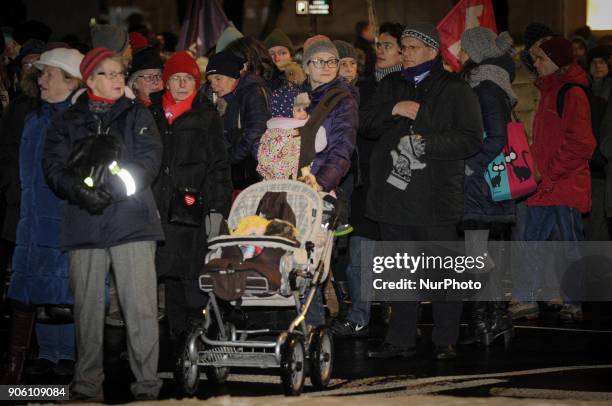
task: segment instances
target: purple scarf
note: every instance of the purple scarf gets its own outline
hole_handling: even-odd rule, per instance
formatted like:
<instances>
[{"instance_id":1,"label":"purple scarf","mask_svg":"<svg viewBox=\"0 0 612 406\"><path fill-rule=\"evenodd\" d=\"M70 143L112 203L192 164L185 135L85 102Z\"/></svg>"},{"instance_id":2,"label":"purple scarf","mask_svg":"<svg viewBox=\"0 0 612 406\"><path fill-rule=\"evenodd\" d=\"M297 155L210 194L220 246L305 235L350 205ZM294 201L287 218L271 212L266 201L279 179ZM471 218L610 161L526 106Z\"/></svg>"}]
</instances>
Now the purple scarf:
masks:
<instances>
[{"instance_id":1,"label":"purple scarf","mask_svg":"<svg viewBox=\"0 0 612 406\"><path fill-rule=\"evenodd\" d=\"M436 58L413 67L407 68L402 69L402 75L406 80L410 82L414 82L416 77L425 73L426 72L430 71L438 59Z\"/></svg>"}]
</instances>

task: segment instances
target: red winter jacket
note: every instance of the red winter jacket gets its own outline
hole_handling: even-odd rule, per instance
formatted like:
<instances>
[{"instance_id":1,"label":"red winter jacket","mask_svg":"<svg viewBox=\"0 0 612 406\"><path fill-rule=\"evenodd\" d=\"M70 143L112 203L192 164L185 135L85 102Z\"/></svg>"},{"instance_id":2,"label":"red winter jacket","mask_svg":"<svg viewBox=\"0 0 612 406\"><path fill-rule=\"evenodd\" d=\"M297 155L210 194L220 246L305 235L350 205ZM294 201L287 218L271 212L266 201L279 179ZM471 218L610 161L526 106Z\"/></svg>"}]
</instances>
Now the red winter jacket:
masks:
<instances>
[{"instance_id":1,"label":"red winter jacket","mask_svg":"<svg viewBox=\"0 0 612 406\"><path fill-rule=\"evenodd\" d=\"M584 91L577 87L572 87L566 94L564 102L563 117L559 117L557 110L557 96L560 89L565 83L573 83L588 87L588 79L584 70L575 64L571 64L563 75L556 73L539 78L536 83L542 95L533 121L533 141L531 150L542 179L535 194L528 199L528 206L546 206L561 205L575 208L582 213L589 212L591 208L591 185L588 161L591 157L596 146L596 141L592 132L589 101Z\"/></svg>"}]
</instances>

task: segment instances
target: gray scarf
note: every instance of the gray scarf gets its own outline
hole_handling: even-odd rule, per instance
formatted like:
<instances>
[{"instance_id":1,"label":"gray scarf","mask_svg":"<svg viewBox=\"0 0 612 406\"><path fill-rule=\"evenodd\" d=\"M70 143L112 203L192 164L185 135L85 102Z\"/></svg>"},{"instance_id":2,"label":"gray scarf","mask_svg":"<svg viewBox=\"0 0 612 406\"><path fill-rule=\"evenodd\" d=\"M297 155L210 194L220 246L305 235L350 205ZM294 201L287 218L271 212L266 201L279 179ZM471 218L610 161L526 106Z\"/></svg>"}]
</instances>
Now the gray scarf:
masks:
<instances>
[{"instance_id":1,"label":"gray scarf","mask_svg":"<svg viewBox=\"0 0 612 406\"><path fill-rule=\"evenodd\" d=\"M394 72L401 71L402 69L402 65L400 64L387 68L381 68L375 67L374 75L375 75L376 82L380 82L383 78L389 74Z\"/></svg>"},{"instance_id":2,"label":"gray scarf","mask_svg":"<svg viewBox=\"0 0 612 406\"><path fill-rule=\"evenodd\" d=\"M470 73L468 80L469 85L473 88L477 86L482 82L488 80L496 84L503 89L509 98L512 106L516 105L518 99L511 85L508 72L499 66L486 64L488 65L481 65L473 69Z\"/></svg>"}]
</instances>

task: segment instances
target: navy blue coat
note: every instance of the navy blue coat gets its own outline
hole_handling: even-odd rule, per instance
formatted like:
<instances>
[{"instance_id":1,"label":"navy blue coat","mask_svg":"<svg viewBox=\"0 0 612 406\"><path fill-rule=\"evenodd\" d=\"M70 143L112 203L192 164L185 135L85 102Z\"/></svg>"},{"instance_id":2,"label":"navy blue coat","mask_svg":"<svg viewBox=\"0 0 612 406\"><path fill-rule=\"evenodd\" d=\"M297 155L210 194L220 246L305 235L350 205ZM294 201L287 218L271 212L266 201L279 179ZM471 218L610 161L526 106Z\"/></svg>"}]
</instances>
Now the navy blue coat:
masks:
<instances>
[{"instance_id":1,"label":"navy blue coat","mask_svg":"<svg viewBox=\"0 0 612 406\"><path fill-rule=\"evenodd\" d=\"M250 156L256 160L261 137L266 130L267 120L271 117L269 103L269 96L268 89L263 79L251 73L245 73L241 78L235 90L223 97L227 103L227 107L223 117L223 124L224 136L232 165L240 162ZM239 138L231 135L241 129Z\"/></svg>"},{"instance_id":2,"label":"navy blue coat","mask_svg":"<svg viewBox=\"0 0 612 406\"><path fill-rule=\"evenodd\" d=\"M511 109L508 97L501 87L490 81L483 81L473 89L477 94L482 114L484 130L486 135L480 150L477 154L466 160L466 165L475 172L470 176L466 176L464 182L464 221L489 222L499 222L506 223L515 221L515 204L513 200L498 202L492 201L490 189L484 178L484 174L489 163L498 156L507 142L507 125L511 120Z\"/></svg>"},{"instance_id":3,"label":"navy blue coat","mask_svg":"<svg viewBox=\"0 0 612 406\"><path fill-rule=\"evenodd\" d=\"M19 153L19 162L21 189L20 219L17 228L16 246L13 257L13 271L9 293L11 299L30 304L70 304L74 302L69 282L69 267L67 255L60 250L60 239L64 202L55 195L47 186L41 165L47 129L53 116L69 107L69 100L54 104L44 103L39 110L30 114L25 123Z\"/></svg>"},{"instance_id":4,"label":"navy blue coat","mask_svg":"<svg viewBox=\"0 0 612 406\"><path fill-rule=\"evenodd\" d=\"M351 158L355 145L359 119L358 113L359 95L357 89L340 76L336 79L313 90L307 80L300 88L289 84L273 92L272 109L275 116L292 117L294 97L303 92L308 92L311 102L308 111L312 112L328 91L336 87L352 95L341 100L337 106L332 110L324 121L322 125L326 133L327 145L324 150L317 153L313 161L311 170L325 191L333 190L338 186L350 168L351 164Z\"/></svg>"},{"instance_id":5,"label":"navy blue coat","mask_svg":"<svg viewBox=\"0 0 612 406\"><path fill-rule=\"evenodd\" d=\"M19 164L18 160L21 136L22 136L26 116L39 108L41 101L37 98L32 98L22 94L11 101L7 108L3 112L2 119L0 122L0 187L6 200L6 211L1 234L3 239L14 242L16 239L16 230L19 217L20 207L20 197L21 191L19 182Z\"/></svg>"},{"instance_id":6,"label":"navy blue coat","mask_svg":"<svg viewBox=\"0 0 612 406\"><path fill-rule=\"evenodd\" d=\"M131 242L163 240L163 233L157 209L150 186L157 175L160 167L162 155L162 144L156 124L151 114L146 107L125 97L118 99L107 113L95 114L89 110L88 96L84 93L78 100L76 104L64 113L55 117L48 131L43 160L43 167L49 186L58 196L69 201L65 207L61 246L66 250L81 249L106 248ZM100 215L91 215L70 201L75 182L79 181L67 166L75 142L90 135L95 134L99 126L118 137L122 145L123 160L119 164L131 173L136 182L136 193L126 198L125 188L119 184L110 190L114 202Z\"/></svg>"},{"instance_id":7,"label":"navy blue coat","mask_svg":"<svg viewBox=\"0 0 612 406\"><path fill-rule=\"evenodd\" d=\"M332 81L309 91L311 102L309 111L313 110L329 90L336 88L343 90L351 94L351 97L346 97L340 101L323 122L323 126L326 132L327 145L324 150L316 154L311 170L318 182L325 191L331 191L337 187L350 168L352 156L356 141L356 136L359 125L358 103L359 97L356 88L341 77L338 77Z\"/></svg>"}]
</instances>

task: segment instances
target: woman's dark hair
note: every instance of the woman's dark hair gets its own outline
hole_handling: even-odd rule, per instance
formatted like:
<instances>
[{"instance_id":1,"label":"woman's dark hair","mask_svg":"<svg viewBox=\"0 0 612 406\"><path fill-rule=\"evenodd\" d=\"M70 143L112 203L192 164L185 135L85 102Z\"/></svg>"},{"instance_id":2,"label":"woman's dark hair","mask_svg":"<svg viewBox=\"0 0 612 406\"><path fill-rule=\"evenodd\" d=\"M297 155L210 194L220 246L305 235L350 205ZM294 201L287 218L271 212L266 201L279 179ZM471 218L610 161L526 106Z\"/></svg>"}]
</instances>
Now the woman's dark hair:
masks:
<instances>
[{"instance_id":1,"label":"woman's dark hair","mask_svg":"<svg viewBox=\"0 0 612 406\"><path fill-rule=\"evenodd\" d=\"M247 71L255 74L267 81L272 79L278 75L279 73L278 69L270 57L268 51L261 42L252 37L243 37L232 41L224 50L230 52L247 64Z\"/></svg>"},{"instance_id":2,"label":"woman's dark hair","mask_svg":"<svg viewBox=\"0 0 612 406\"><path fill-rule=\"evenodd\" d=\"M379 31L379 35L385 33L393 37L397 40L397 44L400 45L401 41L401 38L404 28L401 24L397 23L389 22L385 22L380 25Z\"/></svg>"},{"instance_id":3,"label":"woman's dark hair","mask_svg":"<svg viewBox=\"0 0 612 406\"><path fill-rule=\"evenodd\" d=\"M460 73L460 77L464 80L469 80L473 70L478 67L478 64L473 61L469 58L463 65L461 70Z\"/></svg>"}]
</instances>

